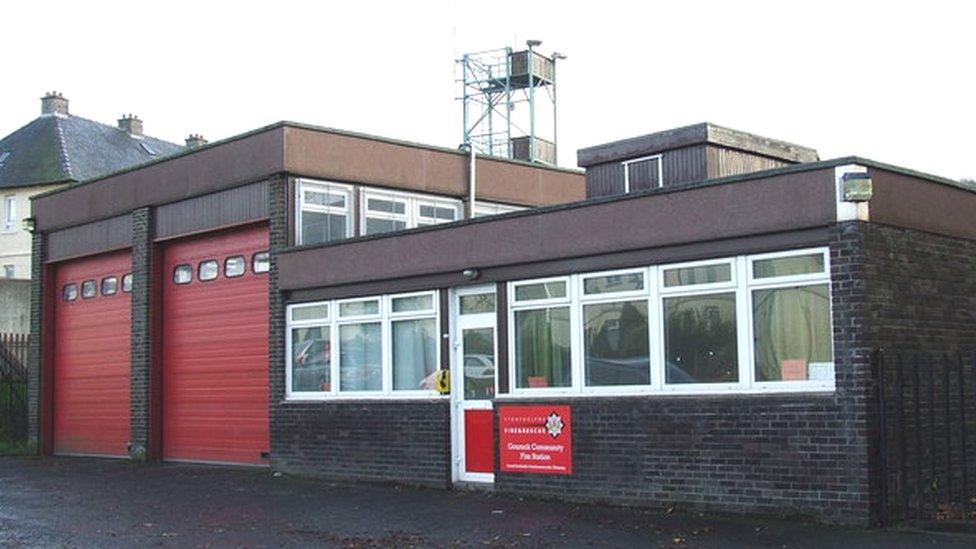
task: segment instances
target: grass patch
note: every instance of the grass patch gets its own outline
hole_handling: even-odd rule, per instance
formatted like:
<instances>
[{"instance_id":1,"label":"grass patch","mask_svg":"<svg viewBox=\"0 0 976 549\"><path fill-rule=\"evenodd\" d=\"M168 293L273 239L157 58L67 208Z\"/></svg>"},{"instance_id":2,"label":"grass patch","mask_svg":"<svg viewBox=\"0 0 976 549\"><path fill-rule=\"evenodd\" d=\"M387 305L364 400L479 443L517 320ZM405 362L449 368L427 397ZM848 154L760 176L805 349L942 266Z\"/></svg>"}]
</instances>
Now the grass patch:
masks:
<instances>
[{"instance_id":1,"label":"grass patch","mask_svg":"<svg viewBox=\"0 0 976 549\"><path fill-rule=\"evenodd\" d=\"M30 449L28 443L25 441L11 441L0 439L0 456L21 456L30 454Z\"/></svg>"}]
</instances>

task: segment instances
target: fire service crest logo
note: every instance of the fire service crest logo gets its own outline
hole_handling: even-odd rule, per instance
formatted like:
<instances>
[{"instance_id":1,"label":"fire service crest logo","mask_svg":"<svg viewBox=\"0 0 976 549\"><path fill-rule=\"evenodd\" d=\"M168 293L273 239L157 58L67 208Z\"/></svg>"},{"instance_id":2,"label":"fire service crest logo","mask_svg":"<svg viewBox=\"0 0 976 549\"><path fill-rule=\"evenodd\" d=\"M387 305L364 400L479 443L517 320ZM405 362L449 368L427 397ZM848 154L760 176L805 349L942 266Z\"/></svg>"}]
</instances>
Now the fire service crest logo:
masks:
<instances>
[{"instance_id":1,"label":"fire service crest logo","mask_svg":"<svg viewBox=\"0 0 976 549\"><path fill-rule=\"evenodd\" d=\"M552 438L557 438L562 432L564 427L564 423L560 415L553 411L548 417L545 426L548 433Z\"/></svg>"}]
</instances>

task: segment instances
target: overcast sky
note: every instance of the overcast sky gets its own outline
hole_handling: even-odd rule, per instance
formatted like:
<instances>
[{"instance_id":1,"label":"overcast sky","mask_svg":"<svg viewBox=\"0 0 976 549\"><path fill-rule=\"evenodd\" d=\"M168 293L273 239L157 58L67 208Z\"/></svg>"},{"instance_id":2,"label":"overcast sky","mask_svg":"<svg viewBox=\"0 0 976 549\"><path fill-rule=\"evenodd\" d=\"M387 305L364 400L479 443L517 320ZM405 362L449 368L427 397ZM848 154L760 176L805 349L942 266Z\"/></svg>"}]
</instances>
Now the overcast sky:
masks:
<instances>
[{"instance_id":1,"label":"overcast sky","mask_svg":"<svg viewBox=\"0 0 976 549\"><path fill-rule=\"evenodd\" d=\"M290 120L452 147L461 142L461 113L453 61L463 53L507 46L522 47L527 38L544 40L540 50L568 54L559 71L559 123L560 165L575 168L575 149L704 120L817 148L822 158L856 155L957 179L976 175L976 43L970 2L669 2L464 1L338 2L215 2L14 1L4 3L0 32L3 78L0 87L0 135L8 134L38 116L40 95L56 89L71 100L71 113L111 124L124 112L141 116L148 134L181 143L190 131L217 140L280 120Z\"/></svg>"}]
</instances>

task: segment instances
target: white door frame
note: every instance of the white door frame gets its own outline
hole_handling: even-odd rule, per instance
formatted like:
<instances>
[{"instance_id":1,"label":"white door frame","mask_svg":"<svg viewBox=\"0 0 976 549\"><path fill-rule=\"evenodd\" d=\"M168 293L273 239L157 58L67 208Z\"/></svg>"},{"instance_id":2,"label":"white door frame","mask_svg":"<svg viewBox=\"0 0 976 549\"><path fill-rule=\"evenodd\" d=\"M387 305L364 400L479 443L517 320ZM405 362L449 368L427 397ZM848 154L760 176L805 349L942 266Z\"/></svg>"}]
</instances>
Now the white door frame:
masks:
<instances>
[{"instance_id":1,"label":"white door frame","mask_svg":"<svg viewBox=\"0 0 976 549\"><path fill-rule=\"evenodd\" d=\"M464 410L493 410L492 400L464 400L464 360L461 335L463 329L492 328L494 333L495 377L494 382L496 395L498 382L497 368L498 346L497 312L461 316L459 308L459 296L487 293L496 294L496 312L499 305L497 301L497 292L495 284L460 288L452 290L450 299L451 361L451 402L452 482L494 483L494 473L482 473L466 472L465 467Z\"/></svg>"}]
</instances>

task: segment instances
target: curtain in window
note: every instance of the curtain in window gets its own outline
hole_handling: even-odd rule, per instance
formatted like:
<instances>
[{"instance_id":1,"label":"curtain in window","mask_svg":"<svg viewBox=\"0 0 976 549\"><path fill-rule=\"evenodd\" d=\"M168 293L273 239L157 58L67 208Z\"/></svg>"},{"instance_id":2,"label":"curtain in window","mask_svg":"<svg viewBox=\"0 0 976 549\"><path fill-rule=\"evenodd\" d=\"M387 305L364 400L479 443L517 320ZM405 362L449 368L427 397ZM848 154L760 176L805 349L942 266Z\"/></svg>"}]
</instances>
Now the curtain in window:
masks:
<instances>
[{"instance_id":1,"label":"curtain in window","mask_svg":"<svg viewBox=\"0 0 976 549\"><path fill-rule=\"evenodd\" d=\"M829 363L833 361L832 341L828 286L824 285L792 288L756 290L753 294L756 376L758 381L805 380L817 377L817 373L811 371L810 363Z\"/></svg>"},{"instance_id":2,"label":"curtain in window","mask_svg":"<svg viewBox=\"0 0 976 549\"><path fill-rule=\"evenodd\" d=\"M435 319L427 319L393 321L393 390L413 390L430 389L433 387L425 387L424 381L436 370L437 346Z\"/></svg>"},{"instance_id":3,"label":"curtain in window","mask_svg":"<svg viewBox=\"0 0 976 549\"><path fill-rule=\"evenodd\" d=\"M518 388L567 387L571 385L570 342L570 310L567 306L554 308L515 312L516 332L516 361Z\"/></svg>"}]
</instances>

